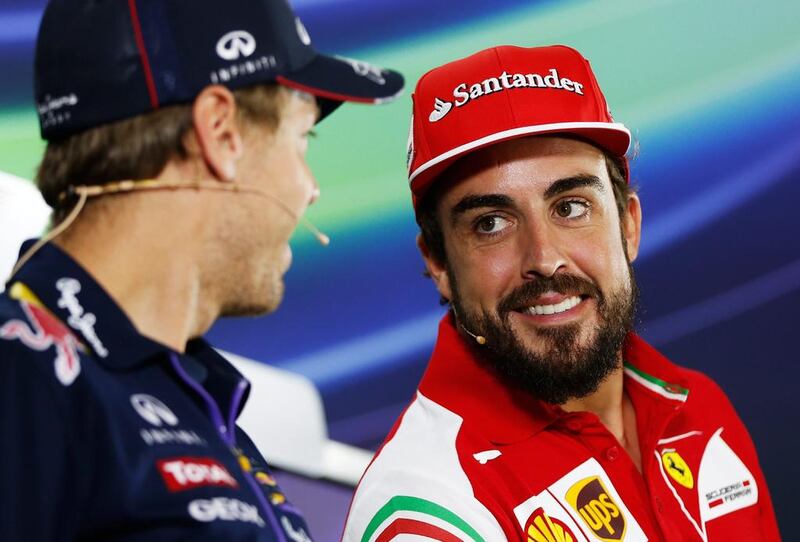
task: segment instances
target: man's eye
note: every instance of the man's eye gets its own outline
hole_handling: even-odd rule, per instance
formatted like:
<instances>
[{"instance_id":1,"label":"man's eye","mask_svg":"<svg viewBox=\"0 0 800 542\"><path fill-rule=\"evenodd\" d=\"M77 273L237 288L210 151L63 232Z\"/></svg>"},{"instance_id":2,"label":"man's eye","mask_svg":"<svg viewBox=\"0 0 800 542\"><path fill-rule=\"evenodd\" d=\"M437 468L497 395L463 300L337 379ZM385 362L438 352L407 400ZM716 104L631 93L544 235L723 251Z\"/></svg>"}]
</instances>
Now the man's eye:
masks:
<instances>
[{"instance_id":1,"label":"man's eye","mask_svg":"<svg viewBox=\"0 0 800 542\"><path fill-rule=\"evenodd\" d=\"M578 200L564 200L557 203L555 209L556 214L561 218L570 219L578 218L586 214L589 209L589 205L585 202Z\"/></svg>"},{"instance_id":2,"label":"man's eye","mask_svg":"<svg viewBox=\"0 0 800 542\"><path fill-rule=\"evenodd\" d=\"M509 221L506 219L496 215L489 215L481 218L477 221L476 226L477 231L482 234L491 234L498 233L509 226Z\"/></svg>"}]
</instances>

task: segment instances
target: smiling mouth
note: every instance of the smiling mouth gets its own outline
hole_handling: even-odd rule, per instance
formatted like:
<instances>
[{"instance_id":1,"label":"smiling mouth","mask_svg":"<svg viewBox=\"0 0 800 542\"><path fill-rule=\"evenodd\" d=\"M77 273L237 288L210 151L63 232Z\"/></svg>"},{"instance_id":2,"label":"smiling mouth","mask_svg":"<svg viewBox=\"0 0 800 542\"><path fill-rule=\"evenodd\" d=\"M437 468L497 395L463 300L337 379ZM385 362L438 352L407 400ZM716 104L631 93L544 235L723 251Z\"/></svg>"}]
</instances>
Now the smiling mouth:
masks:
<instances>
[{"instance_id":1,"label":"smiling mouth","mask_svg":"<svg viewBox=\"0 0 800 542\"><path fill-rule=\"evenodd\" d=\"M528 307L521 311L531 315L546 315L563 313L571 309L580 304L582 300L580 296L572 296L556 304L536 305Z\"/></svg>"}]
</instances>

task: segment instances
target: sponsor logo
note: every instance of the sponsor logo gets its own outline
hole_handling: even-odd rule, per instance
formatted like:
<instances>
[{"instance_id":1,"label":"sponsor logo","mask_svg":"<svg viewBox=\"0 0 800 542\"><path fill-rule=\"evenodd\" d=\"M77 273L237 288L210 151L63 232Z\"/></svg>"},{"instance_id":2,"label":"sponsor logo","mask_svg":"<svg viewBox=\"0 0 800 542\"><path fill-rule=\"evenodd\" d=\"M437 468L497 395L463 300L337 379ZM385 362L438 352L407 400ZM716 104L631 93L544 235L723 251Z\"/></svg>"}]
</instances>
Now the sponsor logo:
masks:
<instances>
[{"instance_id":1,"label":"sponsor logo","mask_svg":"<svg viewBox=\"0 0 800 542\"><path fill-rule=\"evenodd\" d=\"M97 321L96 316L92 313L86 313L77 297L81 290L81 285L79 281L73 278L61 278L56 283L56 288L62 293L57 303L58 307L66 309L69 313L67 323L74 329L80 332L96 354L103 358L107 357L109 353L97 335L94 326Z\"/></svg>"},{"instance_id":2,"label":"sponsor logo","mask_svg":"<svg viewBox=\"0 0 800 542\"><path fill-rule=\"evenodd\" d=\"M157 467L168 488L172 492L176 492L193 489L200 487L217 486L237 488L239 484L222 463L210 458L180 457L157 461Z\"/></svg>"},{"instance_id":3,"label":"sponsor logo","mask_svg":"<svg viewBox=\"0 0 800 542\"><path fill-rule=\"evenodd\" d=\"M753 492L750 480L744 480L706 493L705 497L709 508L714 508L726 502L732 502L742 498L750 496Z\"/></svg>"},{"instance_id":4,"label":"sponsor logo","mask_svg":"<svg viewBox=\"0 0 800 542\"><path fill-rule=\"evenodd\" d=\"M307 30L302 22L298 16L295 20L296 24L296 29L298 36L303 44L307 46L311 44L311 40L310 36L307 31Z\"/></svg>"},{"instance_id":5,"label":"sponsor logo","mask_svg":"<svg viewBox=\"0 0 800 542\"><path fill-rule=\"evenodd\" d=\"M68 109L78 104L79 100L78 96L72 92L61 96L53 97L46 95L42 101L37 103L37 109L43 128L59 125L71 119L71 113Z\"/></svg>"},{"instance_id":6,"label":"sponsor logo","mask_svg":"<svg viewBox=\"0 0 800 542\"><path fill-rule=\"evenodd\" d=\"M479 463L483 465L490 461L495 459L501 456L503 454L498 450L489 450L473 454L474 459L476 459Z\"/></svg>"},{"instance_id":7,"label":"sponsor logo","mask_svg":"<svg viewBox=\"0 0 800 542\"><path fill-rule=\"evenodd\" d=\"M756 504L758 500L758 486L752 473L747 466L721 436L723 429L719 428L708 441L702 457L698 471L696 484L699 495L700 513L702 521L706 522Z\"/></svg>"},{"instance_id":8,"label":"sponsor logo","mask_svg":"<svg viewBox=\"0 0 800 542\"><path fill-rule=\"evenodd\" d=\"M141 429L140 432L141 437L147 445L152 446L158 444L180 444L204 446L207 442L194 431L166 429Z\"/></svg>"},{"instance_id":9,"label":"sponsor logo","mask_svg":"<svg viewBox=\"0 0 800 542\"><path fill-rule=\"evenodd\" d=\"M174 426L178 424L178 417L162 402L151 395L143 393L137 393L131 396L131 404L138 415L142 417L148 424L160 427L165 424Z\"/></svg>"},{"instance_id":10,"label":"sponsor logo","mask_svg":"<svg viewBox=\"0 0 800 542\"><path fill-rule=\"evenodd\" d=\"M569 504L575 509L582 520L599 539L610 542L619 541L624 538L626 527L626 521L618 506L613 500L598 476L593 476L580 480L569 488L566 494L566 498Z\"/></svg>"},{"instance_id":11,"label":"sponsor logo","mask_svg":"<svg viewBox=\"0 0 800 542\"><path fill-rule=\"evenodd\" d=\"M583 95L583 89L584 85L565 77L560 77L556 68L551 68L546 75L531 73L514 73L510 74L505 71L496 77L490 77L482 81L474 83L462 83L453 88L452 95L454 99L453 103L435 98L434 109L429 118L431 123L442 119L450 110L452 106L461 107L474 100L486 95L522 88L540 88L561 89L579 95Z\"/></svg>"},{"instance_id":12,"label":"sponsor logo","mask_svg":"<svg viewBox=\"0 0 800 542\"><path fill-rule=\"evenodd\" d=\"M341 60L351 65L355 73L360 76L364 77L376 84L381 85L385 85L386 82L383 73L382 69L366 62L345 57L336 56Z\"/></svg>"},{"instance_id":13,"label":"sponsor logo","mask_svg":"<svg viewBox=\"0 0 800 542\"><path fill-rule=\"evenodd\" d=\"M249 32L242 30L238 30L229 32L220 38L216 45L216 52L219 57L228 61L235 61L242 57L248 58L255 52L256 46L256 40Z\"/></svg>"},{"instance_id":14,"label":"sponsor logo","mask_svg":"<svg viewBox=\"0 0 800 542\"><path fill-rule=\"evenodd\" d=\"M295 529L290 520L286 516L282 516L281 520L281 524L288 537L294 542L312 542L310 537L302 527Z\"/></svg>"},{"instance_id":15,"label":"sponsor logo","mask_svg":"<svg viewBox=\"0 0 800 542\"><path fill-rule=\"evenodd\" d=\"M676 451L667 449L662 452L662 463L666 471L672 479L685 488L690 489L694 489L694 478L692 472L687 464L681 456Z\"/></svg>"},{"instance_id":16,"label":"sponsor logo","mask_svg":"<svg viewBox=\"0 0 800 542\"><path fill-rule=\"evenodd\" d=\"M532 513L525 526L524 530L528 537L528 542L575 542L577 539L565 523L557 519L549 517L542 508L539 508Z\"/></svg>"},{"instance_id":17,"label":"sponsor logo","mask_svg":"<svg viewBox=\"0 0 800 542\"><path fill-rule=\"evenodd\" d=\"M445 117L453 107L452 103L444 101L438 98L435 98L433 111L429 114L429 121L433 123L438 121Z\"/></svg>"},{"instance_id":18,"label":"sponsor logo","mask_svg":"<svg viewBox=\"0 0 800 542\"><path fill-rule=\"evenodd\" d=\"M211 72L210 76L210 80L213 84L217 84L232 81L238 78L273 68L277 66L277 59L272 55L267 56L262 56L256 59L251 59L221 68Z\"/></svg>"},{"instance_id":19,"label":"sponsor logo","mask_svg":"<svg viewBox=\"0 0 800 542\"><path fill-rule=\"evenodd\" d=\"M43 352L54 346L57 354L54 363L54 372L61 385L70 386L81 372L80 358L78 352L78 343L75 337L64 324L50 314L41 306L21 300L20 304L31 325L21 320L9 320L0 327L0 338L7 340L18 340L31 349Z\"/></svg>"},{"instance_id":20,"label":"sponsor logo","mask_svg":"<svg viewBox=\"0 0 800 542\"><path fill-rule=\"evenodd\" d=\"M240 521L255 524L263 528L266 524L259 514L258 510L255 506L236 499L218 497L210 499L198 499L189 503L188 507L188 511L191 517L198 521L205 522L210 522L218 520L227 521Z\"/></svg>"},{"instance_id":21,"label":"sponsor logo","mask_svg":"<svg viewBox=\"0 0 800 542\"><path fill-rule=\"evenodd\" d=\"M273 492L269 497L270 501L273 505L278 505L285 504L287 500L285 496L281 493L277 492Z\"/></svg>"}]
</instances>

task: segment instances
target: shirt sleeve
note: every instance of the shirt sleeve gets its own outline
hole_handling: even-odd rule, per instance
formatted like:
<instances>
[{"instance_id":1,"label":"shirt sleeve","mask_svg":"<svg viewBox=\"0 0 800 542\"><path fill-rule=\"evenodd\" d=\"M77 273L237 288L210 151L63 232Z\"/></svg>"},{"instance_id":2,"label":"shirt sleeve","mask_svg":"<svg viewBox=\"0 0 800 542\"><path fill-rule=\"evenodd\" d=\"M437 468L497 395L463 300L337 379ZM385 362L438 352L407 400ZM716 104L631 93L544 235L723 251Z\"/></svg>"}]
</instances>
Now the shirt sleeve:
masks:
<instances>
[{"instance_id":1,"label":"shirt sleeve","mask_svg":"<svg viewBox=\"0 0 800 542\"><path fill-rule=\"evenodd\" d=\"M52 364L41 358L44 353L32 352L20 344L0 340L0 540L7 542L67 541L74 539L78 520L76 490L82 485L78 478L78 460L69 437L63 391L56 388L58 384L52 373Z\"/></svg>"},{"instance_id":2,"label":"shirt sleeve","mask_svg":"<svg viewBox=\"0 0 800 542\"><path fill-rule=\"evenodd\" d=\"M716 410L720 411L724 425L724 429L721 434L723 440L729 444L739 455L752 474L758 487L758 498L757 507L760 526L760 532L751 534L750 540L780 541L781 538L770 494L765 477L762 470L755 445L745 425L739 416L730 400L717 383L705 377L712 390ZM724 531L725 527L711 523L707 525L710 535L719 527ZM721 539L728 539L739 536L733 532L724 534ZM717 539L709 535L709 540Z\"/></svg>"},{"instance_id":3,"label":"shirt sleeve","mask_svg":"<svg viewBox=\"0 0 800 542\"><path fill-rule=\"evenodd\" d=\"M414 536L414 540L481 542L499 542L509 540L492 513L470 493L465 493L462 489L433 478L420 476L412 472L395 470L371 476L369 471L355 493L344 531L343 542L386 542L396 539L406 539L401 535Z\"/></svg>"}]
</instances>

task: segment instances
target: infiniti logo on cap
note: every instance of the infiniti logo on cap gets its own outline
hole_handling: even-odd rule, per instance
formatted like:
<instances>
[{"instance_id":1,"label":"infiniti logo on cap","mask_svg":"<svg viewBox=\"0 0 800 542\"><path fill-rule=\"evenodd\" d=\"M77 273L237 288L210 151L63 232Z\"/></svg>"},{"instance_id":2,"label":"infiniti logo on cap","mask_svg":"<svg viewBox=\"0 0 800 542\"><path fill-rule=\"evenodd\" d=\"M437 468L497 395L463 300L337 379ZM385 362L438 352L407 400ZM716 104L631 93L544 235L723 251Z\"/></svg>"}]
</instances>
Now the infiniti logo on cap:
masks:
<instances>
[{"instance_id":1,"label":"infiniti logo on cap","mask_svg":"<svg viewBox=\"0 0 800 542\"><path fill-rule=\"evenodd\" d=\"M217 54L224 60L233 61L242 57L249 57L255 52L256 46L255 38L247 31L237 30L226 34L217 42L216 49Z\"/></svg>"}]
</instances>

